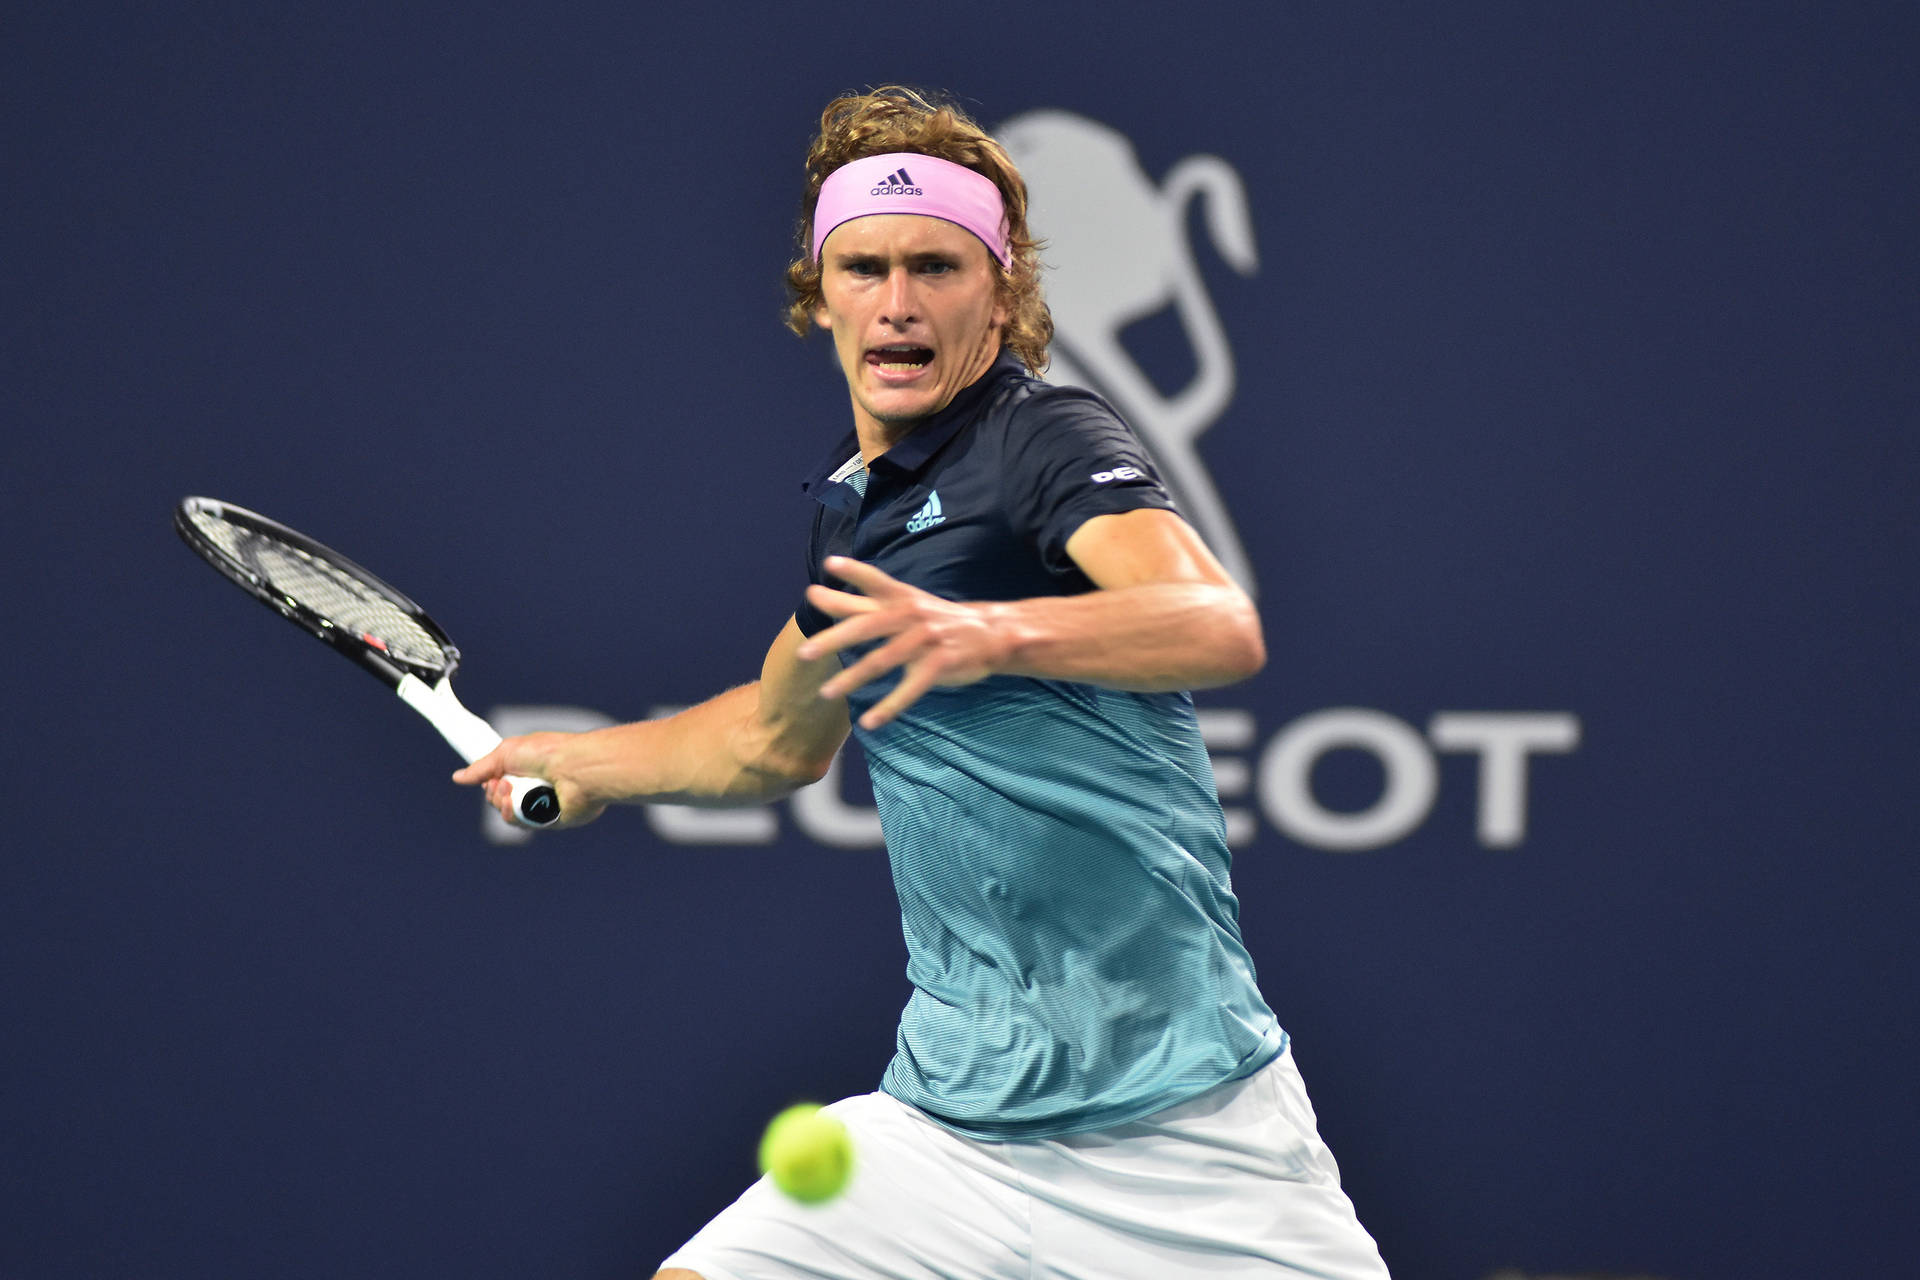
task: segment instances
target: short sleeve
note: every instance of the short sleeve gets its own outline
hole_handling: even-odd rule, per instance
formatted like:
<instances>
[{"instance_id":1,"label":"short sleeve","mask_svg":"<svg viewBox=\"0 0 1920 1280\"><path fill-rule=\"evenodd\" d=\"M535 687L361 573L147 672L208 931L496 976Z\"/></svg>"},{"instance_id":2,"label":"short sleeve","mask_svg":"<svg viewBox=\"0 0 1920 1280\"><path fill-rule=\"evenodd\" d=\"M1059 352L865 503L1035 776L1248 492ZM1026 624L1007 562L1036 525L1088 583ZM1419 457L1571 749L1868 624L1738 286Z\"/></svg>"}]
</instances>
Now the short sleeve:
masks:
<instances>
[{"instance_id":1,"label":"short sleeve","mask_svg":"<svg viewBox=\"0 0 1920 1280\"><path fill-rule=\"evenodd\" d=\"M839 588L845 585L825 572L823 562L826 552L826 536L823 528L827 514L822 508L814 513L810 535L807 541L804 571L807 582ZM803 591L794 611L794 621L804 636L811 637L834 623L835 619L812 604Z\"/></svg>"},{"instance_id":2,"label":"short sleeve","mask_svg":"<svg viewBox=\"0 0 1920 1280\"><path fill-rule=\"evenodd\" d=\"M1050 572L1066 572L1074 567L1064 548L1068 540L1090 518L1140 509L1178 510L1142 442L1104 399L1078 388L1049 386L1033 395L1017 409L1009 426L1005 488L1009 520L1016 531L1033 542Z\"/></svg>"},{"instance_id":3,"label":"short sleeve","mask_svg":"<svg viewBox=\"0 0 1920 1280\"><path fill-rule=\"evenodd\" d=\"M803 594L797 603L793 614L796 625L803 635L809 638L831 625L834 619L813 605Z\"/></svg>"}]
</instances>

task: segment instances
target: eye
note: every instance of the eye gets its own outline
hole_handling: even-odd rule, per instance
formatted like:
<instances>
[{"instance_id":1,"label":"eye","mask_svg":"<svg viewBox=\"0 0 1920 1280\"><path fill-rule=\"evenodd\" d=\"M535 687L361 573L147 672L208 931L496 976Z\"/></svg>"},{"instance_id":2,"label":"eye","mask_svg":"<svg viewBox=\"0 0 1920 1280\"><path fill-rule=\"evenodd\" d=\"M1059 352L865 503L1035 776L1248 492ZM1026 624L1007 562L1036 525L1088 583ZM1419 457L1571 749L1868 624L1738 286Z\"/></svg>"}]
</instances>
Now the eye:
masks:
<instances>
[{"instance_id":1,"label":"eye","mask_svg":"<svg viewBox=\"0 0 1920 1280\"><path fill-rule=\"evenodd\" d=\"M957 269L953 262L943 259L928 259L921 262L918 269L922 274L935 275L943 275L948 274Z\"/></svg>"}]
</instances>

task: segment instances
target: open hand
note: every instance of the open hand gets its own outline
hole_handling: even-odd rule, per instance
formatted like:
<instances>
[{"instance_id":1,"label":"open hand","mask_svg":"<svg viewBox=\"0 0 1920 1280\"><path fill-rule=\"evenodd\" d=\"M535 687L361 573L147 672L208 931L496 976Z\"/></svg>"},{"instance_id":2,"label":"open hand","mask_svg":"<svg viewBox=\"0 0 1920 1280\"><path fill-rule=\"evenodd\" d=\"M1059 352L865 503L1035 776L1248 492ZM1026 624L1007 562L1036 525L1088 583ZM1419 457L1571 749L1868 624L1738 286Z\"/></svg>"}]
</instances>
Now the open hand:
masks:
<instances>
[{"instance_id":1,"label":"open hand","mask_svg":"<svg viewBox=\"0 0 1920 1280\"><path fill-rule=\"evenodd\" d=\"M806 592L810 603L840 621L807 640L797 652L809 662L852 645L879 640L887 641L821 685L822 697L840 697L896 669L903 669L898 685L859 719L861 727L872 731L890 722L931 688L965 686L995 673L1011 648L1000 604L952 602L894 579L871 565L837 555L826 559L824 568L857 589L858 593L811 585Z\"/></svg>"}]
</instances>

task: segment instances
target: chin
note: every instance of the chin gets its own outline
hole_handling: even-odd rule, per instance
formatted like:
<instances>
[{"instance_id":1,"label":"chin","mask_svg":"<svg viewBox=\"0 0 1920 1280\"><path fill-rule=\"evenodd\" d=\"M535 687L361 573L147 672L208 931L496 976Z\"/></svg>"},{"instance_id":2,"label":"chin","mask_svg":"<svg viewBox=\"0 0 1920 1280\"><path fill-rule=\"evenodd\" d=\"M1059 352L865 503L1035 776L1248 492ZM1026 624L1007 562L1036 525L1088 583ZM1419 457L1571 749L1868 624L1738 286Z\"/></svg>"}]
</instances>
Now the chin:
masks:
<instances>
[{"instance_id":1,"label":"chin","mask_svg":"<svg viewBox=\"0 0 1920 1280\"><path fill-rule=\"evenodd\" d=\"M895 391L866 397L866 408L871 416L883 423L906 423L929 416L941 407L936 393L923 391L903 393Z\"/></svg>"}]
</instances>

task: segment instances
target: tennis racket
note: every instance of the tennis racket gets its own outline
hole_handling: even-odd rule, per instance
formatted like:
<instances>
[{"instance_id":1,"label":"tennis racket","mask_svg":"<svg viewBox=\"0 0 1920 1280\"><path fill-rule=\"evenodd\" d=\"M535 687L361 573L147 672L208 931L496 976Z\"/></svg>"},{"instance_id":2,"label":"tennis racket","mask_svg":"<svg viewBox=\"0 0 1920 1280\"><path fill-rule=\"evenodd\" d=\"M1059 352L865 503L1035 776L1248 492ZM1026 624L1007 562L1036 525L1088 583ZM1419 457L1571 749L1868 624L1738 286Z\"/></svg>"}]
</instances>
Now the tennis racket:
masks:
<instances>
[{"instance_id":1,"label":"tennis racket","mask_svg":"<svg viewBox=\"0 0 1920 1280\"><path fill-rule=\"evenodd\" d=\"M214 499L188 496L176 508L173 525L187 544L218 571L267 606L371 672L435 727L468 764L493 750L503 740L487 721L466 709L453 694L450 681L461 657L444 632L417 604L371 573L326 546L257 513ZM526 826L549 826L561 816L558 797L551 785L539 779L509 776L515 813Z\"/></svg>"}]
</instances>

